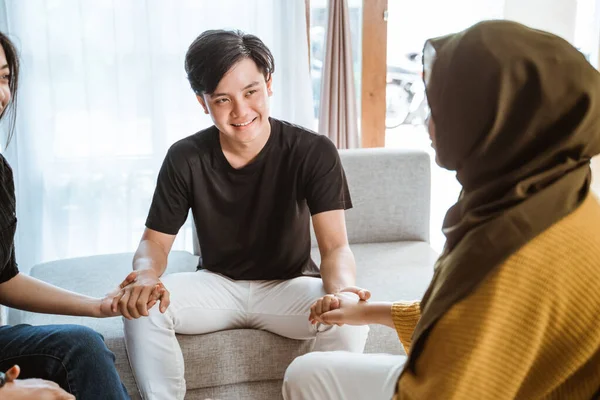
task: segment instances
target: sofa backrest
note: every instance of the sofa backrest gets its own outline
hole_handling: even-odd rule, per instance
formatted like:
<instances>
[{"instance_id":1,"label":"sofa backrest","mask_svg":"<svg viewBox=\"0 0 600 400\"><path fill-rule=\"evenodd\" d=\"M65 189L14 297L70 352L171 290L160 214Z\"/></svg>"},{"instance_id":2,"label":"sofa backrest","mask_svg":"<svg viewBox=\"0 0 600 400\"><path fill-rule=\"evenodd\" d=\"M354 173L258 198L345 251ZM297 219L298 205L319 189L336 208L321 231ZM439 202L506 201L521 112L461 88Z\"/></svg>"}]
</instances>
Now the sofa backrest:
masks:
<instances>
[{"instance_id":1,"label":"sofa backrest","mask_svg":"<svg viewBox=\"0 0 600 400\"><path fill-rule=\"evenodd\" d=\"M375 149L364 149L340 150L340 155L346 174L354 208L346 211L346 220L349 244L403 241L429 241L430 219L430 158L426 152L417 150L373 148ZM317 246L314 234L311 228L312 246Z\"/></svg>"},{"instance_id":2,"label":"sofa backrest","mask_svg":"<svg viewBox=\"0 0 600 400\"><path fill-rule=\"evenodd\" d=\"M375 148L373 149L339 150L348 182L353 205L352 209L346 211L347 230L350 244L402 241L429 241L430 199L430 157L425 151ZM194 254L200 254L195 228L193 228ZM311 224L312 246L316 248L317 244Z\"/></svg>"}]
</instances>

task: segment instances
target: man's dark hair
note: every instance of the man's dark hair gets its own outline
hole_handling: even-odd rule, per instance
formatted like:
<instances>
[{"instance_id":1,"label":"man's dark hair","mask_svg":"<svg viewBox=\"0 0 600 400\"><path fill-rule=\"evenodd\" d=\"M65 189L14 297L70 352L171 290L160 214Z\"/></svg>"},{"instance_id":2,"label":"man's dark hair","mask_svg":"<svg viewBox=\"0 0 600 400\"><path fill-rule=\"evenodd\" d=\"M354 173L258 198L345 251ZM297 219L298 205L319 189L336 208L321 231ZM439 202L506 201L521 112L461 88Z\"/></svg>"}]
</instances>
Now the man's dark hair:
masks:
<instances>
[{"instance_id":1,"label":"man's dark hair","mask_svg":"<svg viewBox=\"0 0 600 400\"><path fill-rule=\"evenodd\" d=\"M0 114L0 120L7 116L9 124L6 147L8 146L14 133L16 121L17 91L18 93L19 62L17 51L15 47L7 35L0 32L0 44L4 50L10 72L9 89L11 93L11 100L6 107Z\"/></svg>"},{"instance_id":2,"label":"man's dark hair","mask_svg":"<svg viewBox=\"0 0 600 400\"><path fill-rule=\"evenodd\" d=\"M274 71L274 59L269 49L258 37L236 30L232 31L224 30L207 30L196 38L187 51L185 59L185 68L189 82L194 92L198 95L214 93L221 79L231 68L235 64L245 58L251 58L268 81Z\"/></svg>"}]
</instances>

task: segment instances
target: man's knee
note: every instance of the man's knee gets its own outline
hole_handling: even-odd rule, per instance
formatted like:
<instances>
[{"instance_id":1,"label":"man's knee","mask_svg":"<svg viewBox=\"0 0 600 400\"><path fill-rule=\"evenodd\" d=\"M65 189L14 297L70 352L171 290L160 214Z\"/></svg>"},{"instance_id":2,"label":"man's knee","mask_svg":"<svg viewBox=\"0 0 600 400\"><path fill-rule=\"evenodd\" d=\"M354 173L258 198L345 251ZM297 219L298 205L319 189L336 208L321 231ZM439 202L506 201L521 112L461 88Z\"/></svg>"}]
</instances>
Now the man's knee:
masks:
<instances>
[{"instance_id":1,"label":"man's knee","mask_svg":"<svg viewBox=\"0 0 600 400\"><path fill-rule=\"evenodd\" d=\"M318 328L320 334L327 332L326 334L335 336L337 345L335 349L330 348L326 350L347 351L357 353L363 353L368 336L368 334L370 329L368 325L360 326L345 325L341 326L333 325L322 325Z\"/></svg>"},{"instance_id":2,"label":"man's knee","mask_svg":"<svg viewBox=\"0 0 600 400\"><path fill-rule=\"evenodd\" d=\"M284 377L283 390L285 399L300 398L297 396L307 388L314 388L326 374L326 370L329 366L327 361L330 357L330 353L326 352L312 352L296 358L287 368Z\"/></svg>"},{"instance_id":3,"label":"man's knee","mask_svg":"<svg viewBox=\"0 0 600 400\"><path fill-rule=\"evenodd\" d=\"M168 318L169 309L164 313L160 312L159 304L155 304L152 308L148 310L148 316L141 316L136 319L129 319L123 318L123 321L126 335L131 334L140 329L146 331L144 327L148 324L156 325L161 326L169 326L170 324Z\"/></svg>"}]
</instances>

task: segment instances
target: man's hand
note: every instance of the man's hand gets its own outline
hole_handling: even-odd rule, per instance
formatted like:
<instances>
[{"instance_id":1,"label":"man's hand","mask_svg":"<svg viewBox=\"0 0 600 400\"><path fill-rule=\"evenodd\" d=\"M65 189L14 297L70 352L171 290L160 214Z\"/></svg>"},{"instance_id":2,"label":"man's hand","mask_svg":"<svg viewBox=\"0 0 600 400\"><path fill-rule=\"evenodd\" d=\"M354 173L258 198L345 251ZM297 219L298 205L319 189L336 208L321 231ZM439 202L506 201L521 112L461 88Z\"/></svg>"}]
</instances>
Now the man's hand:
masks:
<instances>
[{"instance_id":1,"label":"man's hand","mask_svg":"<svg viewBox=\"0 0 600 400\"><path fill-rule=\"evenodd\" d=\"M370 299L371 295L370 291L356 286L350 286L341 290L340 293L352 293L356 294L359 298L359 299L363 301L367 301Z\"/></svg>"},{"instance_id":2,"label":"man's hand","mask_svg":"<svg viewBox=\"0 0 600 400\"><path fill-rule=\"evenodd\" d=\"M40 400L75 400L75 397L62 389L54 382L38 379L32 379L18 380L17 378L20 372L20 368L15 365L6 372L6 383L0 390L0 398L19 400L29 400L33 399Z\"/></svg>"},{"instance_id":3,"label":"man's hand","mask_svg":"<svg viewBox=\"0 0 600 400\"><path fill-rule=\"evenodd\" d=\"M323 319L322 316L324 314L361 301L366 301L371 297L371 293L367 290L355 286L351 286L343 289L339 292L335 294L329 294L324 296L315 302L311 307L311 312L308 320L313 324L319 323L332 324L342 325L347 322L328 322Z\"/></svg>"},{"instance_id":4,"label":"man's hand","mask_svg":"<svg viewBox=\"0 0 600 400\"><path fill-rule=\"evenodd\" d=\"M125 290L119 287L105 295L103 299L98 299L96 310L93 316L98 318L113 317L122 315L121 311L117 304L116 311L113 311L113 303L118 296L117 302L125 294ZM165 290L161 283L160 285L156 285L150 296L149 301L147 304L147 310L150 310L160 299Z\"/></svg>"},{"instance_id":5,"label":"man's hand","mask_svg":"<svg viewBox=\"0 0 600 400\"><path fill-rule=\"evenodd\" d=\"M164 313L170 304L170 294L160 281L154 270L148 269L132 271L120 285L121 291L112 299L111 309L113 313L119 311L126 319L136 319L142 316L148 316L148 309L155 304L157 300L160 300L160 312Z\"/></svg>"}]
</instances>

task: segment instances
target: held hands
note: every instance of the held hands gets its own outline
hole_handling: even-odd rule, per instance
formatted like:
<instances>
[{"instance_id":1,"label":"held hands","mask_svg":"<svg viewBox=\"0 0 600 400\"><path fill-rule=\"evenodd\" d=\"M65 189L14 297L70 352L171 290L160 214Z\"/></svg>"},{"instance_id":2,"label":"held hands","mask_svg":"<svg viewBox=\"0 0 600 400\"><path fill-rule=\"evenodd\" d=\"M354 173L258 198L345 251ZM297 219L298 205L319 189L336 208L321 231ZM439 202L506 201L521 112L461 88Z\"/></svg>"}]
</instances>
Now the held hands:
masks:
<instances>
[{"instance_id":1,"label":"held hands","mask_svg":"<svg viewBox=\"0 0 600 400\"><path fill-rule=\"evenodd\" d=\"M50 400L75 400L74 396L61 389L58 384L53 382L39 379L32 379L18 380L17 378L20 372L19 366L15 365L6 372L6 383L0 390L0 397L3 398L17 400L23 399Z\"/></svg>"},{"instance_id":2,"label":"held hands","mask_svg":"<svg viewBox=\"0 0 600 400\"><path fill-rule=\"evenodd\" d=\"M142 316L149 316L148 311L160 300L160 312L164 314L170 303L170 293L164 286L154 271L149 269L132 271L124 280L116 290L110 293L102 300L101 313L106 313L111 314L106 316L122 315L128 319L136 319Z\"/></svg>"},{"instance_id":3,"label":"held hands","mask_svg":"<svg viewBox=\"0 0 600 400\"><path fill-rule=\"evenodd\" d=\"M343 289L339 292L335 294L328 294L317 300L311 307L311 312L308 320L313 324L320 322L329 325L334 324L340 326L345 324L356 325L361 325L368 324L365 317L367 301L372 295L369 291L355 286L351 286Z\"/></svg>"}]
</instances>

